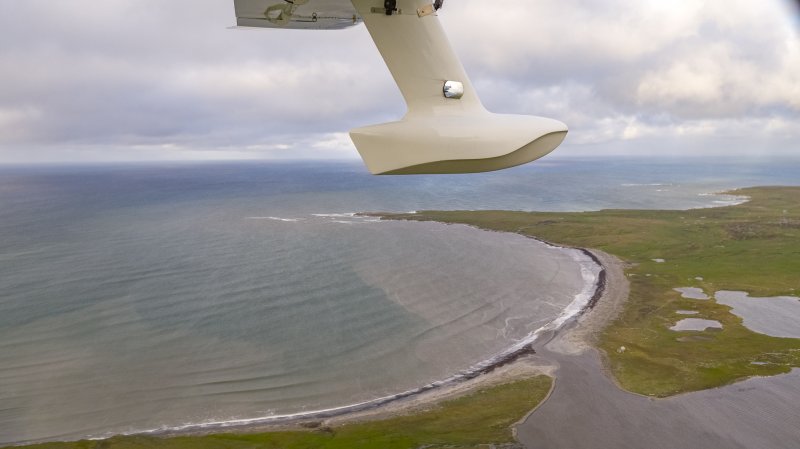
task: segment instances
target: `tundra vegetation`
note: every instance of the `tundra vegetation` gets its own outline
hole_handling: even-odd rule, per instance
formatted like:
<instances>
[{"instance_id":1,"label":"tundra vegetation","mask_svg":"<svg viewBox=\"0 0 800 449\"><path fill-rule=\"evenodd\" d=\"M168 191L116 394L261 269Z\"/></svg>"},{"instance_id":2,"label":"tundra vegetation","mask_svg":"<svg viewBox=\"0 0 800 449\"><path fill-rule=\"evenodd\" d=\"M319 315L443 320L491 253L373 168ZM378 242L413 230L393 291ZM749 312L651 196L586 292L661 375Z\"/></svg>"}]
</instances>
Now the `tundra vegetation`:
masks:
<instances>
[{"instance_id":1,"label":"tundra vegetation","mask_svg":"<svg viewBox=\"0 0 800 449\"><path fill-rule=\"evenodd\" d=\"M560 245L599 249L617 256L627 263L626 274L631 284L630 296L620 317L608 326L600 337L599 346L619 384L629 391L659 397L720 386L753 376L765 376L788 372L794 367L800 367L800 339L771 337L748 330L728 306L717 304L713 299L714 292L721 290L745 291L757 297L800 295L800 187L761 187L736 190L726 193L750 197L748 202L734 206L687 210L603 210L594 212L562 213L491 211L425 211L415 214L386 215L385 218L461 223L489 230L514 232ZM677 332L668 329L683 317L677 311L697 311L692 317L719 321L724 326L721 330ZM673 289L680 287L699 287L712 299L702 300L685 298Z\"/></svg>"}]
</instances>

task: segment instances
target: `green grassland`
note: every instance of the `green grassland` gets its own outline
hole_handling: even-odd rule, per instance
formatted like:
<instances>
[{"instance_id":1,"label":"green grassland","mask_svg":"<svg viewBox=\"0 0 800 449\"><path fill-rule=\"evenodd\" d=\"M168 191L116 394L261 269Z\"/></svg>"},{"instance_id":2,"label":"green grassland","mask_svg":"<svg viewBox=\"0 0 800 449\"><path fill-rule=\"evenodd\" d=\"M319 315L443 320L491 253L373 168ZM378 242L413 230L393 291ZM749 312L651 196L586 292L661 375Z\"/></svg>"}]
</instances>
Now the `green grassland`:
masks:
<instances>
[{"instance_id":1,"label":"green grassland","mask_svg":"<svg viewBox=\"0 0 800 449\"><path fill-rule=\"evenodd\" d=\"M514 232L569 246L596 248L618 256L629 264L626 273L631 283L631 295L620 318L606 329L599 342L618 382L627 390L659 397L724 385L750 376L779 374L800 366L800 339L776 338L748 331L728 307L711 301L684 299L673 287L701 287L708 294L721 290L745 290L755 296L800 295L800 187L768 187L742 189L730 193L749 196L751 200L745 204L718 208L675 211L653 210L607 210L577 213L535 213L496 211L440 212L426 211L412 215L388 215L386 218L463 223L491 230ZM667 329L678 320L677 310L697 310L700 317L720 321L724 327L722 331L674 332ZM663 264L652 259L665 259Z\"/></svg>"},{"instance_id":2,"label":"green grassland","mask_svg":"<svg viewBox=\"0 0 800 449\"><path fill-rule=\"evenodd\" d=\"M537 376L531 378L487 388L466 396L442 403L420 413L381 420L306 431L278 432L255 434L220 434L204 436L163 438L139 436L123 436L100 441L84 441L69 443L50 443L34 445L26 448L47 449L290 449L413 449L423 447L431 449L447 448L470 449L487 448L490 443L495 445L513 443L511 426L523 417L546 397L552 385L552 379L546 376Z\"/></svg>"}]
</instances>

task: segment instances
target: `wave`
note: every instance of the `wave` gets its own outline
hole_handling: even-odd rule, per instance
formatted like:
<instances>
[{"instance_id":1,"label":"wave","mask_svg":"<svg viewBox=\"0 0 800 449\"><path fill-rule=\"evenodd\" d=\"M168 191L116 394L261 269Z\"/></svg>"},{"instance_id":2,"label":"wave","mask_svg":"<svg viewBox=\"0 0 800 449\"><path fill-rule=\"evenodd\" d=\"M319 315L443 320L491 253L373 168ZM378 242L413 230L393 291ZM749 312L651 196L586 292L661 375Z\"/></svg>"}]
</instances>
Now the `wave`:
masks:
<instances>
[{"instance_id":1,"label":"wave","mask_svg":"<svg viewBox=\"0 0 800 449\"><path fill-rule=\"evenodd\" d=\"M323 419L376 408L391 402L421 394L425 392L471 379L521 354L545 333L559 330L568 322L586 310L599 287L601 266L588 254L581 249L567 248L539 241L551 248L569 252L570 256L579 264L582 278L584 282L583 288L564 309L558 317L519 340L504 350L447 378L429 383L420 387L398 393L352 404L331 408L287 414L224 420L211 420L199 423L188 423L176 426L165 426L153 429L127 432L122 435L135 435L148 434L153 435L217 430L254 425L279 424L304 419ZM113 435L105 435L88 439L104 439Z\"/></svg>"},{"instance_id":2,"label":"wave","mask_svg":"<svg viewBox=\"0 0 800 449\"><path fill-rule=\"evenodd\" d=\"M343 224L357 224L381 222L380 218L359 215L357 212L350 212L346 213L322 213L310 214L315 217L329 219L329 222Z\"/></svg>"},{"instance_id":3,"label":"wave","mask_svg":"<svg viewBox=\"0 0 800 449\"><path fill-rule=\"evenodd\" d=\"M715 192L705 192L703 193L698 193L697 196L704 197L716 197L722 199L716 199L711 201L711 205L728 206L732 206L747 203L750 199L750 197L743 195L733 195ZM693 208L693 209L702 208L706 208L703 206Z\"/></svg>"},{"instance_id":4,"label":"wave","mask_svg":"<svg viewBox=\"0 0 800 449\"><path fill-rule=\"evenodd\" d=\"M651 186L670 186L673 184L667 183L623 183L625 184L621 184L621 186L626 187L632 187Z\"/></svg>"},{"instance_id":5,"label":"wave","mask_svg":"<svg viewBox=\"0 0 800 449\"><path fill-rule=\"evenodd\" d=\"M285 222L296 222L303 221L303 219L301 218L287 218L268 216L270 217L246 217L246 219L251 220L269 220Z\"/></svg>"},{"instance_id":6,"label":"wave","mask_svg":"<svg viewBox=\"0 0 800 449\"><path fill-rule=\"evenodd\" d=\"M332 220L331 222L335 223L346 224L359 224L372 223L376 223L382 221L379 219L363 219L361 220L355 220L351 221L343 220Z\"/></svg>"},{"instance_id":7,"label":"wave","mask_svg":"<svg viewBox=\"0 0 800 449\"><path fill-rule=\"evenodd\" d=\"M354 217L358 214L355 212L351 212L349 213L332 213L322 214L324 213L310 214L313 216L323 218L343 218Z\"/></svg>"},{"instance_id":8,"label":"wave","mask_svg":"<svg viewBox=\"0 0 800 449\"><path fill-rule=\"evenodd\" d=\"M587 254L578 249L566 248L540 241L544 245L554 251L564 251L578 263L583 284L581 289L559 315L542 326L518 340L510 342L510 346L479 362L446 378L425 384L419 387L364 401L336 407L288 414L280 414L266 410L259 417L245 418L219 416L205 420L166 425L148 429L138 429L132 426L125 430L119 429L113 432L99 432L85 438L95 440L105 439L115 435L158 435L195 432L222 431L228 429L255 425L278 424L306 419L320 420L349 413L373 409L398 400L419 395L432 390L466 381L487 372L500 365L529 352L531 344L566 325L570 320L578 316L589 306L598 286L601 267ZM277 217L247 217L251 219L284 220L298 220L296 219L281 219ZM367 219L379 221L373 217L363 217ZM362 217L352 217L356 221Z\"/></svg>"}]
</instances>

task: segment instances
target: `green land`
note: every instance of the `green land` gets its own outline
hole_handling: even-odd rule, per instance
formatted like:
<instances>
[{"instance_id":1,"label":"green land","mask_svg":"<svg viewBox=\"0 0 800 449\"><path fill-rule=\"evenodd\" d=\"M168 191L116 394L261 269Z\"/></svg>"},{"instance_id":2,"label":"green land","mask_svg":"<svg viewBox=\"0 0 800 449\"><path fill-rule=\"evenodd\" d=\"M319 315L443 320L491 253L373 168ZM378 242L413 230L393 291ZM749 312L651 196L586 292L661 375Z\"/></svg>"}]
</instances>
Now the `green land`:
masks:
<instances>
[{"instance_id":1,"label":"green land","mask_svg":"<svg viewBox=\"0 0 800 449\"><path fill-rule=\"evenodd\" d=\"M673 289L677 287L698 287L711 294L719 290L741 290L756 296L798 295L800 291L800 187L764 187L737 190L728 193L750 197L750 201L736 206L675 211L661 210L607 210L577 213L534 213L499 211L421 212L417 214L388 215L387 218L469 224L483 229L514 232L563 245L599 249L618 257L628 264L626 272L631 284L630 296L621 315L600 337L600 345L619 384L629 391L659 397L720 386L753 376L766 376L789 372L792 367L800 367L800 339L776 338L753 332L744 327L740 318L732 314L729 307L710 301L686 299ZM677 321L677 310L692 310L700 313L694 317L720 321L724 329L714 332L675 332L668 329Z\"/></svg>"},{"instance_id":2,"label":"green land","mask_svg":"<svg viewBox=\"0 0 800 449\"><path fill-rule=\"evenodd\" d=\"M714 302L685 299L672 289L679 287L700 287L708 294L718 290L744 290L755 296L799 295L800 291L800 187L769 187L743 189L730 193L749 196L751 201L737 206L679 211L647 210L610 210L576 213L556 213L493 211L426 211L415 214L383 215L387 218L467 224L489 230L514 232L562 245L600 249L621 258L628 266L626 273L631 284L631 294L620 317L606 328L599 341L618 384L629 391L660 397L724 385L751 376L765 376L788 372L793 367L800 367L800 339L776 338L748 331L728 307ZM72 443L52 443L30 446L38 449L151 448L263 448L267 449L344 448L350 449L475 448L513 442L510 426L543 400L551 386L551 379L542 376L492 387L413 415L312 431L163 438L134 436ZM722 322L723 330L677 333L667 329L677 321L676 310L697 310L697 316Z\"/></svg>"}]
</instances>

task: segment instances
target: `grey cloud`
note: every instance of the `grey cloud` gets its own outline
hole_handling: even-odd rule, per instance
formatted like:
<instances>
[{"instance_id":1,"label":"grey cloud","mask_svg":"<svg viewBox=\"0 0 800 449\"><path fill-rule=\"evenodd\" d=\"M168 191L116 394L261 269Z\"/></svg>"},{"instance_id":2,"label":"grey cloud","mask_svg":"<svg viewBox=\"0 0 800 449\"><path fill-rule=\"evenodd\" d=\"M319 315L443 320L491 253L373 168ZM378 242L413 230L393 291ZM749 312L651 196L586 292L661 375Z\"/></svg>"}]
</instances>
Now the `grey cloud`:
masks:
<instances>
[{"instance_id":1,"label":"grey cloud","mask_svg":"<svg viewBox=\"0 0 800 449\"><path fill-rule=\"evenodd\" d=\"M362 36L366 30L354 30L322 36L316 33L226 30L234 20L230 2L103 2L99 7L89 2L63 2L55 4L31 1L20 5L2 4L0 28L5 38L0 41L0 76L5 87L0 89L0 125L19 131L0 133L0 142L9 145L73 144L132 145L196 141L199 148L215 145L246 145L263 140L262 135L273 137L292 132L298 134L333 132L362 123L365 118L402 112L402 103L396 89L383 97L399 106L382 110L386 105L373 100L389 77L370 41ZM374 57L364 58L359 55L372 52Z\"/></svg>"}]
</instances>

